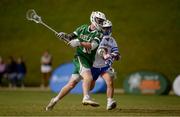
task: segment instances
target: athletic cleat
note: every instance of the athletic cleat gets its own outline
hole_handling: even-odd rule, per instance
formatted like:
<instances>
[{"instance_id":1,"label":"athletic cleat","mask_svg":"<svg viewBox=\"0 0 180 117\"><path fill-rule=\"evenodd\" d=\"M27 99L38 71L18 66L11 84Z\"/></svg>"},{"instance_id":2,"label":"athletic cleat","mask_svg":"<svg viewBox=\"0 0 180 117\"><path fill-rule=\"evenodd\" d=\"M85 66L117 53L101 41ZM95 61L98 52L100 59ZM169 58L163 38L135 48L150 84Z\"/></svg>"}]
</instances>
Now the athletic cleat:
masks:
<instances>
[{"instance_id":1,"label":"athletic cleat","mask_svg":"<svg viewBox=\"0 0 180 117\"><path fill-rule=\"evenodd\" d=\"M90 105L94 107L96 107L100 106L99 103L96 102L90 99L83 99L82 104L85 105Z\"/></svg>"},{"instance_id":2,"label":"athletic cleat","mask_svg":"<svg viewBox=\"0 0 180 117\"><path fill-rule=\"evenodd\" d=\"M112 109L116 108L117 104L116 105L116 101L112 101L112 102L107 104L107 110L112 110Z\"/></svg>"},{"instance_id":3,"label":"athletic cleat","mask_svg":"<svg viewBox=\"0 0 180 117\"><path fill-rule=\"evenodd\" d=\"M54 101L54 99L53 97L47 106L46 106L45 110L48 111L52 110L53 108L57 102Z\"/></svg>"}]
</instances>

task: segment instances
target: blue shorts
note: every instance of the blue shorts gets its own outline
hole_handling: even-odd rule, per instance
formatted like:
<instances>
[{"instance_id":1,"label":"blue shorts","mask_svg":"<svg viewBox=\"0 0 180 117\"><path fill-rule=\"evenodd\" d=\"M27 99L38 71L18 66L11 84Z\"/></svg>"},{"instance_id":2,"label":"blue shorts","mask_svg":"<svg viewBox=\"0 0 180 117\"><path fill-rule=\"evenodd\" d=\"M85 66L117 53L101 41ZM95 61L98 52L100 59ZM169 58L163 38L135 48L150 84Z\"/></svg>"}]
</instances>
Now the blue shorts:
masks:
<instances>
[{"instance_id":1,"label":"blue shorts","mask_svg":"<svg viewBox=\"0 0 180 117\"><path fill-rule=\"evenodd\" d=\"M100 75L105 72L109 69L109 66L105 67L99 68L92 67L91 70L94 82L96 80L97 80Z\"/></svg>"}]
</instances>

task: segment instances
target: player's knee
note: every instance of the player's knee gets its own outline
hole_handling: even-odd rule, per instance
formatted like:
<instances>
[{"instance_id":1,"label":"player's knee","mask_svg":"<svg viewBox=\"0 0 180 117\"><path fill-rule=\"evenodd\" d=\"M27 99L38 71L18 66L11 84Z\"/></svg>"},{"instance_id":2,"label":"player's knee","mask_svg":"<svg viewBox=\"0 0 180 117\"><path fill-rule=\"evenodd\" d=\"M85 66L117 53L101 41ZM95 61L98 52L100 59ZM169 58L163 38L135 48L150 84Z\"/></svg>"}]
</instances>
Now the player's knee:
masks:
<instances>
[{"instance_id":1,"label":"player's knee","mask_svg":"<svg viewBox=\"0 0 180 117\"><path fill-rule=\"evenodd\" d=\"M76 86L76 82L70 82L68 85L70 89L72 89Z\"/></svg>"},{"instance_id":2,"label":"player's knee","mask_svg":"<svg viewBox=\"0 0 180 117\"><path fill-rule=\"evenodd\" d=\"M113 86L113 80L112 82L111 80L107 82L107 88L112 88Z\"/></svg>"}]
</instances>

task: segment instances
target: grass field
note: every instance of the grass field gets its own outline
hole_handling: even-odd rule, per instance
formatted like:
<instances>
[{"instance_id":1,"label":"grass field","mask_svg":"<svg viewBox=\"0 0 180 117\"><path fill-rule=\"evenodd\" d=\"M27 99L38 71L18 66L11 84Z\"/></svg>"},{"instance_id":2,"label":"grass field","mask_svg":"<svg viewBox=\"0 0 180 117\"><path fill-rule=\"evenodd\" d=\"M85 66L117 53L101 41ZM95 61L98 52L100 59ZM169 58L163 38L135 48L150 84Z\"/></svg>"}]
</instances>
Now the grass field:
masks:
<instances>
[{"instance_id":1,"label":"grass field","mask_svg":"<svg viewBox=\"0 0 180 117\"><path fill-rule=\"evenodd\" d=\"M104 94L95 94L91 95L102 105L99 107L95 108L88 106L84 106L81 104L81 100L82 96L80 95L71 94L64 98L64 100L56 105L53 111L48 112L44 111L44 108L47 104L52 96L55 96L55 94L50 92L51 91L29 91L23 90L9 91L5 91L1 90L0 93L0 116L115 116L119 115L132 116L144 115L153 116L153 115L160 116L172 116L177 115L175 116L180 116L180 97L174 96L150 96L134 95L116 94L115 97L118 103L118 105L117 109L109 111L105 110L106 104L106 95Z\"/></svg>"}]
</instances>

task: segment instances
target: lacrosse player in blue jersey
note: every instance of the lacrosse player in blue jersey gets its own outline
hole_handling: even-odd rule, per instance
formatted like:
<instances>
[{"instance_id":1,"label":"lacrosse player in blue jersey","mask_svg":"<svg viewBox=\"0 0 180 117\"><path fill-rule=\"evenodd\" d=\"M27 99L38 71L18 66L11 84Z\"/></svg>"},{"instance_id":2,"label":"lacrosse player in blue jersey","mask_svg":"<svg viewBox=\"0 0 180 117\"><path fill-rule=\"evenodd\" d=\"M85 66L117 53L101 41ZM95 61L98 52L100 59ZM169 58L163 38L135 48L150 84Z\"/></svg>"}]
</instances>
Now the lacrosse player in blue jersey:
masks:
<instances>
[{"instance_id":1,"label":"lacrosse player in blue jersey","mask_svg":"<svg viewBox=\"0 0 180 117\"><path fill-rule=\"evenodd\" d=\"M111 21L107 20L105 21L104 21L102 29L104 35L98 48L95 56L95 60L91 69L91 70L93 77L93 81L91 84L91 88L93 88L96 80L100 76L105 80L107 87L107 108L105 109L110 110L116 108L116 102L113 98L114 92L113 80L115 76L115 74L114 69L110 66L112 66L114 60L118 60L120 59L120 55L119 53L117 44L115 40L111 35L112 31L112 25Z\"/></svg>"}]
</instances>

